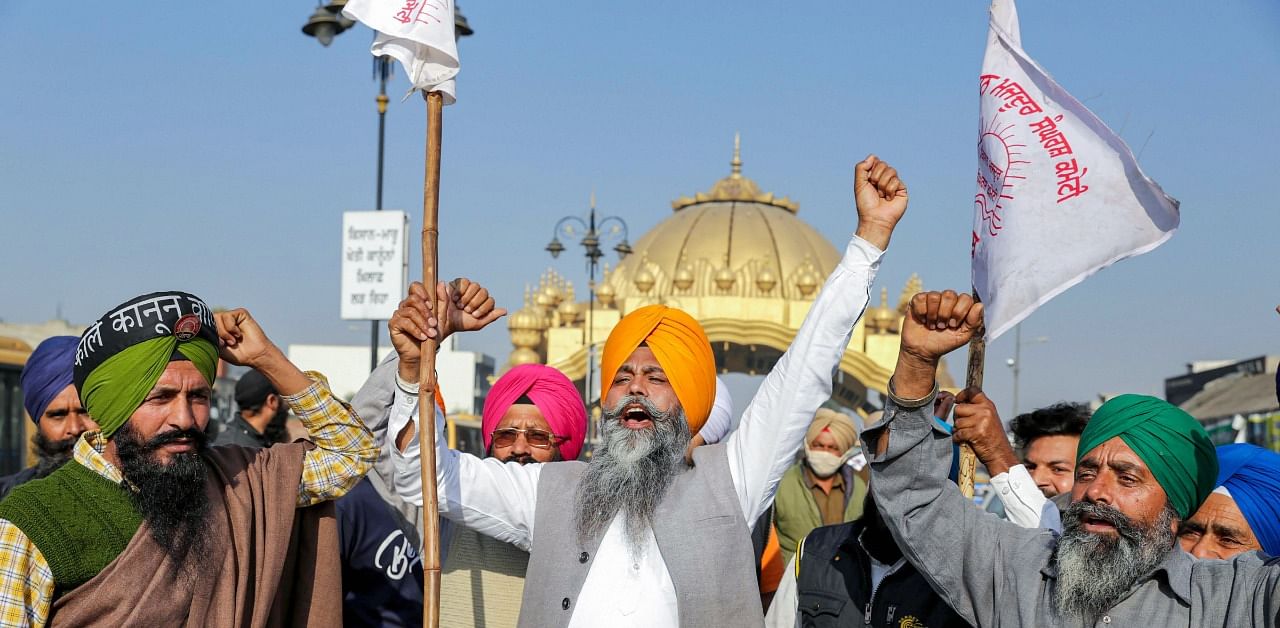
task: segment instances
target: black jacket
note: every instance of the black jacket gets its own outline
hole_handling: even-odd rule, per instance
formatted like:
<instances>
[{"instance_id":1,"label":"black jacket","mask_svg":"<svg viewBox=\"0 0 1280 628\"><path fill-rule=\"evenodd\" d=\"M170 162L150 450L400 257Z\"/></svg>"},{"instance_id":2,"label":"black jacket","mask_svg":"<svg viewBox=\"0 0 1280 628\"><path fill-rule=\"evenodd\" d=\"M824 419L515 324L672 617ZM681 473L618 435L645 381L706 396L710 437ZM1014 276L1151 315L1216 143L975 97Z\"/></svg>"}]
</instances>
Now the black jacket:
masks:
<instances>
[{"instance_id":1,"label":"black jacket","mask_svg":"<svg viewBox=\"0 0 1280 628\"><path fill-rule=\"evenodd\" d=\"M930 588L926 580L906 561L883 579L874 592L871 586L871 560L858 539L864 527L860 521L816 528L805 538L800 550L797 571L797 597L800 625L804 628L864 627L885 628L945 628L970 626Z\"/></svg>"}]
</instances>

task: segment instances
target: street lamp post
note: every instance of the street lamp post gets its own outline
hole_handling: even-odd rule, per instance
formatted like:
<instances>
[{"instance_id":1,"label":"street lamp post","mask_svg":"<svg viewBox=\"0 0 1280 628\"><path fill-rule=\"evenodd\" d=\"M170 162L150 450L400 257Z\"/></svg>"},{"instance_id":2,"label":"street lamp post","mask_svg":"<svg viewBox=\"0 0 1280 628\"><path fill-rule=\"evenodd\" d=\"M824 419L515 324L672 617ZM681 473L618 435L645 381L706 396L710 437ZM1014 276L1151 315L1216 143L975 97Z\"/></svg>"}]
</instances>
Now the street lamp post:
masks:
<instances>
[{"instance_id":1,"label":"street lamp post","mask_svg":"<svg viewBox=\"0 0 1280 628\"><path fill-rule=\"evenodd\" d=\"M628 241L627 225L622 218L615 216L597 218L594 191L590 198L590 209L586 221L576 216L567 216L560 219L555 226L552 239L545 249L555 259L566 249L558 237L563 234L570 240L576 240L584 247L589 279L589 306L585 328L585 340L587 347L587 360L584 384L584 399L590 408L594 381L595 350L594 341L594 306L596 298L596 280L600 259L605 255L600 246L603 240L620 236L620 241L613 249L622 260L633 251ZM590 429L595 430L593 421ZM578 230L583 232L579 238Z\"/></svg>"},{"instance_id":2,"label":"street lamp post","mask_svg":"<svg viewBox=\"0 0 1280 628\"><path fill-rule=\"evenodd\" d=\"M379 82L379 90L376 100L378 116L378 132L375 210L383 210L383 183L385 144L385 118L388 101L386 94L387 81L393 74L393 59L386 55L374 58L374 78ZM330 45L334 37L355 25L355 21L348 19L341 14L348 0L330 0L328 5L319 5L301 29L304 34L315 38L325 47ZM371 320L371 371L377 368L380 331L380 320ZM460 39L475 33L455 2L455 37Z\"/></svg>"},{"instance_id":3,"label":"street lamp post","mask_svg":"<svg viewBox=\"0 0 1280 628\"><path fill-rule=\"evenodd\" d=\"M1025 342L1021 341L1021 326L1019 324L1015 326L1015 357L1007 359L1006 364L1011 368L1013 380L1013 418L1019 414L1019 382L1021 367L1021 362L1020 358L1021 348L1025 345L1043 344L1050 339L1046 336L1041 336Z\"/></svg>"}]
</instances>

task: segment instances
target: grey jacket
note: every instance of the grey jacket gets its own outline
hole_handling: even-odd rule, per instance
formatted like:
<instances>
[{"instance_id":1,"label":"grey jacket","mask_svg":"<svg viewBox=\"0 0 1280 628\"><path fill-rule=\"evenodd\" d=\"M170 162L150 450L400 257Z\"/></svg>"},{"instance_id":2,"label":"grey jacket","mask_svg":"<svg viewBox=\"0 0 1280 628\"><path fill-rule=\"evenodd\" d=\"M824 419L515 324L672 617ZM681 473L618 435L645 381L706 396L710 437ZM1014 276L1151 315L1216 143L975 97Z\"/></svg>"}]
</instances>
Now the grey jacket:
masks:
<instances>
[{"instance_id":1,"label":"grey jacket","mask_svg":"<svg viewBox=\"0 0 1280 628\"><path fill-rule=\"evenodd\" d=\"M693 628L727 626L751 628L763 626L750 534L734 489L724 444L697 447L693 454L695 465L675 478L654 515L652 528L678 596L679 626ZM602 538L598 536L581 545L577 537L574 506L579 478L588 465L579 461L545 464L539 479L533 541L519 626L523 628L548 628L568 625Z\"/></svg>"},{"instance_id":2,"label":"grey jacket","mask_svg":"<svg viewBox=\"0 0 1280 628\"><path fill-rule=\"evenodd\" d=\"M1082 618L1057 614L1054 602L1056 571L1054 559L1058 535L1052 531L1024 529L983 512L963 497L947 478L953 447L949 436L935 427L931 417L933 397L910 403L890 394L883 420L865 432L863 443L876 443L882 430L889 430L889 446L884 455L876 457L867 445L875 501L906 556L961 616L978 627L999 626L1072 627L1089 625ZM1230 561L1212 560L1197 561L1175 546L1162 565L1097 622L1097 626L1147 626L1156 628L1276 626L1280 618L1280 559L1270 559L1259 553L1244 554Z\"/></svg>"}]
</instances>

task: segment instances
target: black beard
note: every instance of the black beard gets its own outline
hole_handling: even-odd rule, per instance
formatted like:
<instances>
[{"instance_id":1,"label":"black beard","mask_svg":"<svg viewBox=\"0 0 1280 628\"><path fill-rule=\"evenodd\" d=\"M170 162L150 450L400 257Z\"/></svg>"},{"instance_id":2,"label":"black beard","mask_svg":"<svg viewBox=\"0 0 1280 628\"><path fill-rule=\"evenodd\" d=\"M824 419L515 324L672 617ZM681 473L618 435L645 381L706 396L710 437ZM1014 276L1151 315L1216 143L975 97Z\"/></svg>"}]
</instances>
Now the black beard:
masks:
<instances>
[{"instance_id":1,"label":"black beard","mask_svg":"<svg viewBox=\"0 0 1280 628\"><path fill-rule=\"evenodd\" d=\"M32 449L37 457L35 479L44 478L59 468L73 457L73 452L78 436L56 441L47 438L38 428L32 439Z\"/></svg>"},{"instance_id":2,"label":"black beard","mask_svg":"<svg viewBox=\"0 0 1280 628\"><path fill-rule=\"evenodd\" d=\"M678 407L667 413L660 412L648 399L641 397L624 397L614 408L604 411L601 426L601 439L580 482L576 502L579 542L585 544L604 531L620 510L625 513L626 535L631 553L636 555L655 510L672 481L685 468L684 455L691 437L683 411ZM651 418L654 427L640 430L632 430L621 426L619 419L625 407L635 403L643 405Z\"/></svg>"},{"instance_id":3,"label":"black beard","mask_svg":"<svg viewBox=\"0 0 1280 628\"><path fill-rule=\"evenodd\" d=\"M208 526L209 502L205 487L207 472L202 456L207 449L207 438L202 431L194 429L168 431L144 442L127 422L113 437L123 476L132 490L127 491L132 504L139 512L148 526L152 538L177 565L185 566L189 557L200 557L207 547L210 536ZM174 455L168 463L159 462L155 453L161 446L183 438L191 439L196 451Z\"/></svg>"},{"instance_id":4,"label":"black beard","mask_svg":"<svg viewBox=\"0 0 1280 628\"><path fill-rule=\"evenodd\" d=\"M1136 524L1114 507L1098 503L1081 501L1071 505L1062 515L1063 532L1056 550L1058 572L1055 597L1059 612L1081 617L1091 622L1121 601L1135 584L1152 573L1164 560L1177 541L1171 526L1177 516L1168 505L1148 528ZM1100 519L1114 526L1117 534L1114 538L1088 532L1083 529L1083 520L1086 516Z\"/></svg>"},{"instance_id":5,"label":"black beard","mask_svg":"<svg viewBox=\"0 0 1280 628\"><path fill-rule=\"evenodd\" d=\"M289 410L287 405L282 402L276 414L266 426L263 431L264 437L271 443L284 443L288 440L287 421Z\"/></svg>"}]
</instances>

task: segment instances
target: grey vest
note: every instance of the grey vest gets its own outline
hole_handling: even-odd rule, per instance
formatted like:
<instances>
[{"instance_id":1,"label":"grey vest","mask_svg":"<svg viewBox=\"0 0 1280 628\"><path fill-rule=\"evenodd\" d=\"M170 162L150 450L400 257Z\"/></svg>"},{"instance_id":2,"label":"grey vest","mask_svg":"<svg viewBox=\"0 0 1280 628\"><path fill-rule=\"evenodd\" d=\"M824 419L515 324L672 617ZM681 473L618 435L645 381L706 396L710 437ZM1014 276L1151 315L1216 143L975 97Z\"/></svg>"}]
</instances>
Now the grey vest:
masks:
<instances>
[{"instance_id":1,"label":"grey vest","mask_svg":"<svg viewBox=\"0 0 1280 628\"><path fill-rule=\"evenodd\" d=\"M656 512L652 530L676 591L680 626L688 628L732 627L764 627L750 534L733 486L724 444L702 446L694 450L694 466L676 477ZM577 539L575 505L578 482L587 465L581 461L544 464L539 481L533 540L519 624L521 628L567 627L601 539L596 537L583 544Z\"/></svg>"}]
</instances>

